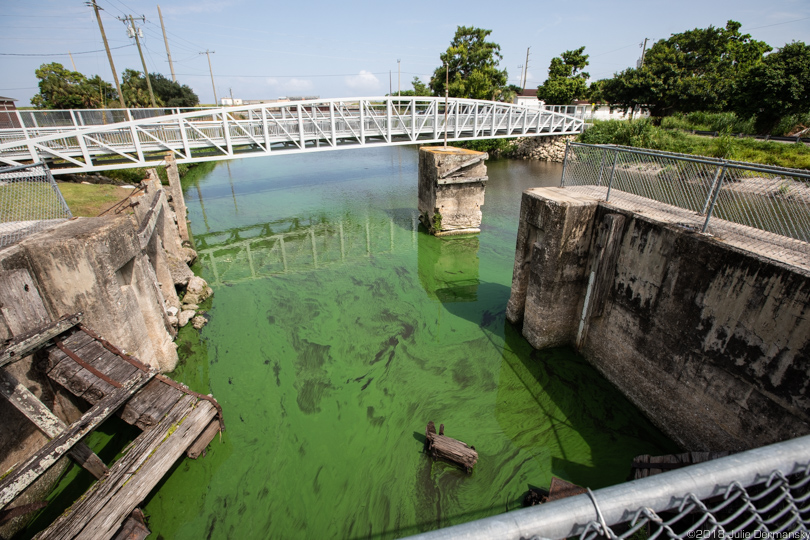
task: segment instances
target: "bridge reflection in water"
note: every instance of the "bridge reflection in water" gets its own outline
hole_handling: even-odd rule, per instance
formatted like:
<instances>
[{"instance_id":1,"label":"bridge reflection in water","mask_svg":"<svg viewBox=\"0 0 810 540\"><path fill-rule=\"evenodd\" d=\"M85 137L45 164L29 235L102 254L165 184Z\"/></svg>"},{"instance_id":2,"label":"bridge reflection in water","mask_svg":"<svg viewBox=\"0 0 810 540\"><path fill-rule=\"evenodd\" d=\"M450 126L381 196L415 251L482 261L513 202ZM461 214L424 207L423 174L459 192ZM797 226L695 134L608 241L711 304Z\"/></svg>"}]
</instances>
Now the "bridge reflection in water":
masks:
<instances>
[{"instance_id":1,"label":"bridge reflection in water","mask_svg":"<svg viewBox=\"0 0 810 540\"><path fill-rule=\"evenodd\" d=\"M395 211L386 216L330 221L325 218L312 218L307 221L296 219L286 219L216 232L195 235L200 261L209 267L213 278L212 285L228 284L286 274L306 272L348 263L386 253L412 251L416 249L419 224L417 211Z\"/></svg>"}]
</instances>

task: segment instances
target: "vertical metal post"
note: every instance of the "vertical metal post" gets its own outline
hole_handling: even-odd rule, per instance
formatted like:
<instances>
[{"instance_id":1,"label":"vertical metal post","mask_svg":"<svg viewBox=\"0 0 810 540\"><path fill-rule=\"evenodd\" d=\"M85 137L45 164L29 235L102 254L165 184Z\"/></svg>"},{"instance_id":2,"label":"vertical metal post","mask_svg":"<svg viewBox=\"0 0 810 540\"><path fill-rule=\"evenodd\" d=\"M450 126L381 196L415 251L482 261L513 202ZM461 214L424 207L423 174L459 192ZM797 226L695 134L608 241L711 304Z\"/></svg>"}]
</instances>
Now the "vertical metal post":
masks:
<instances>
[{"instance_id":1,"label":"vertical metal post","mask_svg":"<svg viewBox=\"0 0 810 540\"><path fill-rule=\"evenodd\" d=\"M365 144L365 104L363 100L360 100L359 103L360 113L359 111L360 121L360 144L363 145Z\"/></svg>"},{"instance_id":2,"label":"vertical metal post","mask_svg":"<svg viewBox=\"0 0 810 540\"><path fill-rule=\"evenodd\" d=\"M605 157L606 153L604 149L600 149L601 159L600 163L600 167L598 179L597 186L601 186L602 175L603 175Z\"/></svg>"},{"instance_id":3,"label":"vertical metal post","mask_svg":"<svg viewBox=\"0 0 810 540\"><path fill-rule=\"evenodd\" d=\"M616 149L614 159L613 165L611 170L611 174L609 179L605 202L609 201L610 192L612 187L612 183L614 178L617 161L618 161L619 151L620 150Z\"/></svg>"},{"instance_id":4,"label":"vertical metal post","mask_svg":"<svg viewBox=\"0 0 810 540\"><path fill-rule=\"evenodd\" d=\"M448 118L448 111L449 89L449 66L445 61L446 73L445 96L445 117L444 121L445 125L444 142L444 147L447 148L447 140Z\"/></svg>"},{"instance_id":5,"label":"vertical metal post","mask_svg":"<svg viewBox=\"0 0 810 540\"><path fill-rule=\"evenodd\" d=\"M706 218L701 232L705 233L708 228L709 222L723 183L726 169L726 163L724 162L717 176L711 193L711 200L707 209L706 210Z\"/></svg>"},{"instance_id":6,"label":"vertical metal post","mask_svg":"<svg viewBox=\"0 0 810 540\"><path fill-rule=\"evenodd\" d=\"M263 106L261 109L263 135L265 143L265 152L269 153L270 149L269 130L267 116L267 108Z\"/></svg>"},{"instance_id":7,"label":"vertical metal post","mask_svg":"<svg viewBox=\"0 0 810 540\"><path fill-rule=\"evenodd\" d=\"M569 141L566 141L566 146L564 158L562 174L560 187L565 187L565 176L568 163L569 155L569 147L570 149Z\"/></svg>"}]
</instances>

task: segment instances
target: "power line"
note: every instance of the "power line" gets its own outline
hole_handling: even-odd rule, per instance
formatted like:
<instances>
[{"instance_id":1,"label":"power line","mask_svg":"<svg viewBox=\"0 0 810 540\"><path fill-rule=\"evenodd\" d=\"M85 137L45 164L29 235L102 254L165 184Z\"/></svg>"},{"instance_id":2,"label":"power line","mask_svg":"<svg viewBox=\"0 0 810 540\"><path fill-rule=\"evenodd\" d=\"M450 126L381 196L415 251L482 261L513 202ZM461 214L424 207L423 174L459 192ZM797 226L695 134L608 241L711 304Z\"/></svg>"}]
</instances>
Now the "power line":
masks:
<instances>
[{"instance_id":1,"label":"power line","mask_svg":"<svg viewBox=\"0 0 810 540\"><path fill-rule=\"evenodd\" d=\"M358 73L353 73L349 74L339 74L317 75L243 75L221 74L218 77L256 78L312 78L335 77L349 77L358 75ZM189 76L197 76L202 74L177 73L178 75ZM385 75L385 72L366 72L375 75ZM198 54L205 54L204 52Z\"/></svg>"},{"instance_id":2,"label":"power line","mask_svg":"<svg viewBox=\"0 0 810 540\"><path fill-rule=\"evenodd\" d=\"M791 23L810 19L810 17L805 17L803 18L795 19L788 21L756 27L745 29L748 30L752 30L764 28Z\"/></svg>"},{"instance_id":3,"label":"power line","mask_svg":"<svg viewBox=\"0 0 810 540\"><path fill-rule=\"evenodd\" d=\"M65 56L69 56L70 53L54 53L50 54L38 53L0 53L0 55L5 56L13 56L36 57ZM76 55L81 54L90 54L94 53L105 52L105 49L99 49L101 50L87 51L77 52L72 54ZM134 46L131 44L116 47L112 47L111 50L120 49Z\"/></svg>"}]
</instances>

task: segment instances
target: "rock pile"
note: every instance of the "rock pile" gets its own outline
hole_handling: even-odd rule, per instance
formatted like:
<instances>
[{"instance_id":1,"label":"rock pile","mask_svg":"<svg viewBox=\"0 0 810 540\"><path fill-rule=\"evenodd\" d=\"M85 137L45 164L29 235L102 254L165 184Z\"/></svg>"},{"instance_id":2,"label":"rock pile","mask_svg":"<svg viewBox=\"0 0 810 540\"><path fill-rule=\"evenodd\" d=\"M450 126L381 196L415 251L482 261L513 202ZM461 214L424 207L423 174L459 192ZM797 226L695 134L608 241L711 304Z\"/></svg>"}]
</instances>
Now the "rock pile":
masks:
<instances>
[{"instance_id":1,"label":"rock pile","mask_svg":"<svg viewBox=\"0 0 810 540\"><path fill-rule=\"evenodd\" d=\"M531 159L543 161L559 162L560 163L564 161L566 141L573 141L576 136L551 136L547 137L525 137L516 139L513 143L513 149L509 152L510 157L518 159Z\"/></svg>"}]
</instances>

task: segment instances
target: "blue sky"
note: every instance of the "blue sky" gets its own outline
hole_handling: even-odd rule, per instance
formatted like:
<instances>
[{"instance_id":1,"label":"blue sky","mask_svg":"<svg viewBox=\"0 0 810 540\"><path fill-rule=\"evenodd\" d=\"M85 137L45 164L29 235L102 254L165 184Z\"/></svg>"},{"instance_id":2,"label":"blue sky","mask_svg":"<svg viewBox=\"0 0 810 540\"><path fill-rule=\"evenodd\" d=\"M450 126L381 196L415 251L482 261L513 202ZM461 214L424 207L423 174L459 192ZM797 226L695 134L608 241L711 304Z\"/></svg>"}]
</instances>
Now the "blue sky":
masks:
<instances>
[{"instance_id":1,"label":"blue sky","mask_svg":"<svg viewBox=\"0 0 810 540\"><path fill-rule=\"evenodd\" d=\"M265 1L235 0L162 0L161 5L178 80L194 89L204 103L214 102L206 57L198 52L210 49L218 97L232 94L243 99L273 99L283 96L351 97L381 95L389 92L389 71L394 92L397 88L397 59L401 60L401 88L407 90L414 75L427 82L459 25L492 29L491 40L501 45L501 67L508 70L510 81L518 85L527 47L531 47L527 87L535 87L545 80L550 59L565 50L585 46L592 81L636 65L645 36L652 42L689 29L724 25L729 18L742 23L742 31L777 48L792 41L810 42L810 0L763 0L597 1L545 0L503 2L468 0L388 2ZM70 50L78 71L113 81L93 11L79 0L3 0L0 21L0 95L18 99L17 106L26 106L37 91L36 67L54 60L71 69ZM144 15L144 52L150 72L170 73L157 10L157 2L136 0L97 0L119 75L126 68L142 70L136 47L116 17Z\"/></svg>"}]
</instances>

